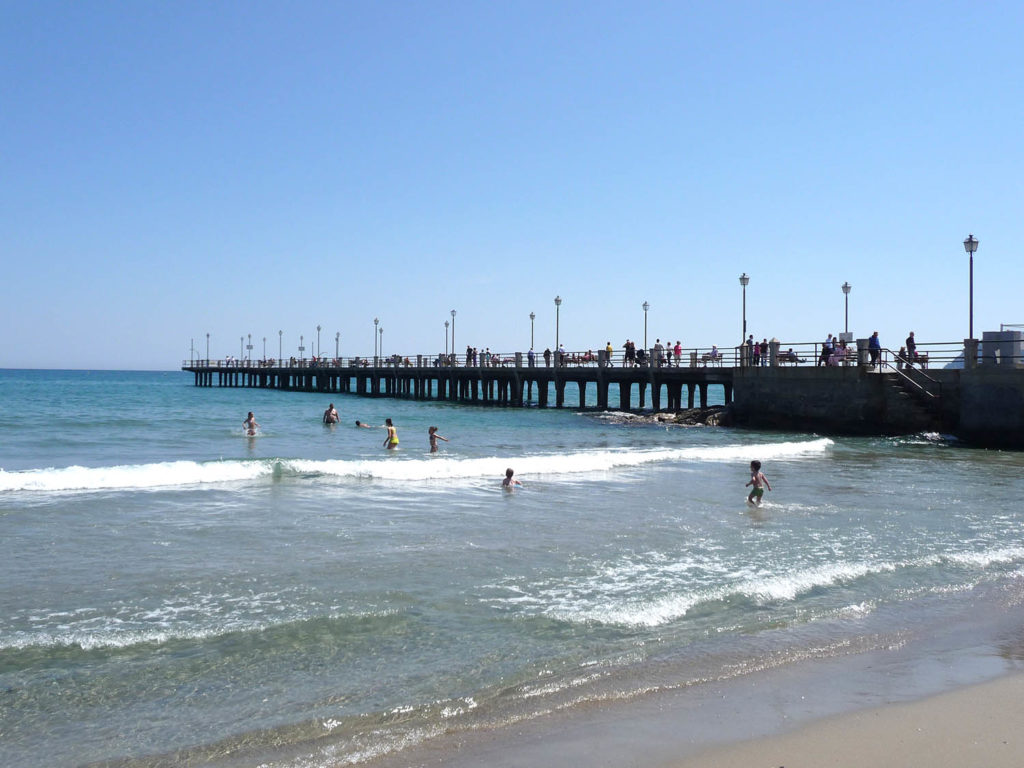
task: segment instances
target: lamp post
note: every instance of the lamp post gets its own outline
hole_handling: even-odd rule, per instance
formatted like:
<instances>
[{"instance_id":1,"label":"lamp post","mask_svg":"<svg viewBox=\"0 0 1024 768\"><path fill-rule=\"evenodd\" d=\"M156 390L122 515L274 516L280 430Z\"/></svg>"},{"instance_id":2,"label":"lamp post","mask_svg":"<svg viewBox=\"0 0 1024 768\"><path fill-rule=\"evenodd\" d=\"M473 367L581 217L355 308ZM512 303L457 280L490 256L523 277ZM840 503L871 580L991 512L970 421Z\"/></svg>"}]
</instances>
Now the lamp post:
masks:
<instances>
[{"instance_id":1,"label":"lamp post","mask_svg":"<svg viewBox=\"0 0 1024 768\"><path fill-rule=\"evenodd\" d=\"M383 328L381 328L383 327L379 328L380 344L380 355L383 360Z\"/></svg>"},{"instance_id":2,"label":"lamp post","mask_svg":"<svg viewBox=\"0 0 1024 768\"><path fill-rule=\"evenodd\" d=\"M448 334L450 322L447 320L444 321L445 331L445 356L447 359L448 353Z\"/></svg>"},{"instance_id":3,"label":"lamp post","mask_svg":"<svg viewBox=\"0 0 1024 768\"><path fill-rule=\"evenodd\" d=\"M529 316L531 323L531 334L530 349L534 349L534 322L536 317L535 313L531 311Z\"/></svg>"},{"instance_id":4,"label":"lamp post","mask_svg":"<svg viewBox=\"0 0 1024 768\"><path fill-rule=\"evenodd\" d=\"M304 354L305 349L304 342L304 336L300 334L300 345L298 346L298 350L300 354L300 360L304 359Z\"/></svg>"},{"instance_id":5,"label":"lamp post","mask_svg":"<svg viewBox=\"0 0 1024 768\"><path fill-rule=\"evenodd\" d=\"M745 297L746 289L750 279L746 273L744 273L739 277L739 281L742 287L742 293L743 297L742 304L742 339L741 343L745 343L747 338L746 305L746 301Z\"/></svg>"},{"instance_id":6,"label":"lamp post","mask_svg":"<svg viewBox=\"0 0 1024 768\"><path fill-rule=\"evenodd\" d=\"M278 366L283 365L282 357L283 349L283 330L279 330L279 347Z\"/></svg>"},{"instance_id":7,"label":"lamp post","mask_svg":"<svg viewBox=\"0 0 1024 768\"><path fill-rule=\"evenodd\" d=\"M251 342L251 333L247 335L248 339L248 343L247 344L246 349L248 353L247 359L251 361L251 357L253 346Z\"/></svg>"},{"instance_id":8,"label":"lamp post","mask_svg":"<svg viewBox=\"0 0 1024 768\"><path fill-rule=\"evenodd\" d=\"M560 306L562 302L561 296L555 296L554 301L556 308L556 359L561 364L559 348L560 349L559 337L560 329Z\"/></svg>"},{"instance_id":9,"label":"lamp post","mask_svg":"<svg viewBox=\"0 0 1024 768\"><path fill-rule=\"evenodd\" d=\"M321 355L320 334L322 326L318 324L316 328L317 332L317 344L316 348L317 352L318 359Z\"/></svg>"},{"instance_id":10,"label":"lamp post","mask_svg":"<svg viewBox=\"0 0 1024 768\"><path fill-rule=\"evenodd\" d=\"M973 327L973 254L978 250L979 241L970 233L968 238L963 241L965 250L969 255L969 338L974 340Z\"/></svg>"},{"instance_id":11,"label":"lamp post","mask_svg":"<svg viewBox=\"0 0 1024 768\"><path fill-rule=\"evenodd\" d=\"M845 303L844 322L844 333L848 333L848 297L852 287L847 281L841 287L844 294Z\"/></svg>"},{"instance_id":12,"label":"lamp post","mask_svg":"<svg viewBox=\"0 0 1024 768\"><path fill-rule=\"evenodd\" d=\"M451 345L453 354L457 353L456 352L455 337L455 326L456 310L452 309L450 312L451 318Z\"/></svg>"},{"instance_id":13,"label":"lamp post","mask_svg":"<svg viewBox=\"0 0 1024 768\"><path fill-rule=\"evenodd\" d=\"M206 361L208 366L210 359L209 352L210 332L206 332Z\"/></svg>"},{"instance_id":14,"label":"lamp post","mask_svg":"<svg viewBox=\"0 0 1024 768\"><path fill-rule=\"evenodd\" d=\"M240 339L240 354L239 359L244 361L244 346L245 338L243 335Z\"/></svg>"},{"instance_id":15,"label":"lamp post","mask_svg":"<svg viewBox=\"0 0 1024 768\"><path fill-rule=\"evenodd\" d=\"M378 355L378 350L377 346L378 340L377 328L379 323L379 318L375 317L373 322L375 327L374 336L374 358L376 359Z\"/></svg>"},{"instance_id":16,"label":"lamp post","mask_svg":"<svg viewBox=\"0 0 1024 768\"><path fill-rule=\"evenodd\" d=\"M263 354L262 358L265 362L266 360L266 338L264 335L263 340Z\"/></svg>"},{"instance_id":17,"label":"lamp post","mask_svg":"<svg viewBox=\"0 0 1024 768\"><path fill-rule=\"evenodd\" d=\"M644 349L647 350L647 340L648 342L647 330L648 322L647 324L648 316L648 312L650 308L650 304L645 300L642 306L644 313Z\"/></svg>"},{"instance_id":18,"label":"lamp post","mask_svg":"<svg viewBox=\"0 0 1024 768\"><path fill-rule=\"evenodd\" d=\"M339 359L340 355L339 356L340 342L340 330L336 334L336 351L335 360Z\"/></svg>"}]
</instances>

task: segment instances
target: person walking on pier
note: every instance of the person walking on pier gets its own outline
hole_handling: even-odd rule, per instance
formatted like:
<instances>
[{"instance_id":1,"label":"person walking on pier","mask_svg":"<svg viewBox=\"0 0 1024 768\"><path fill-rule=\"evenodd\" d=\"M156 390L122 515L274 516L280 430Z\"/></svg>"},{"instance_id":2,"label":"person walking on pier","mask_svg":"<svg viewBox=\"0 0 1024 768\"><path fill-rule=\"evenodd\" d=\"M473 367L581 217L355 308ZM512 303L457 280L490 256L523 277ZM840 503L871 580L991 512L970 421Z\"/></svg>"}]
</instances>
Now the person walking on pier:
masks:
<instances>
[{"instance_id":1,"label":"person walking on pier","mask_svg":"<svg viewBox=\"0 0 1024 768\"><path fill-rule=\"evenodd\" d=\"M383 444L383 446L390 450L398 447L399 441L397 434L397 430L393 424L391 418L386 418L385 427L387 430L387 436Z\"/></svg>"},{"instance_id":2,"label":"person walking on pier","mask_svg":"<svg viewBox=\"0 0 1024 768\"><path fill-rule=\"evenodd\" d=\"M625 358L624 359L624 367L635 367L636 363L636 348L634 343L628 338L623 346Z\"/></svg>"},{"instance_id":3,"label":"person walking on pier","mask_svg":"<svg viewBox=\"0 0 1024 768\"><path fill-rule=\"evenodd\" d=\"M550 348L546 348L543 353L543 357L545 362L545 367L550 367L551 361L551 356L552 354Z\"/></svg>"},{"instance_id":4,"label":"person walking on pier","mask_svg":"<svg viewBox=\"0 0 1024 768\"><path fill-rule=\"evenodd\" d=\"M335 408L334 404L330 403L323 415L323 424L335 424L339 422L340 418L338 412Z\"/></svg>"}]
</instances>

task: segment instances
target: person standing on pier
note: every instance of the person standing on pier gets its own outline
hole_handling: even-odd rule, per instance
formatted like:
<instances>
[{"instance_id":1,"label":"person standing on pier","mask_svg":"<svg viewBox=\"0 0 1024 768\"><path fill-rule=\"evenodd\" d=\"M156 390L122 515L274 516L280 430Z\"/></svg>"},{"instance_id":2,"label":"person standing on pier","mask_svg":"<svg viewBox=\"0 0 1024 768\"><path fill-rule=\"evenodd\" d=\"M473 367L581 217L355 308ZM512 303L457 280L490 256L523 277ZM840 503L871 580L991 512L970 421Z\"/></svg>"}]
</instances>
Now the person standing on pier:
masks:
<instances>
[{"instance_id":1,"label":"person standing on pier","mask_svg":"<svg viewBox=\"0 0 1024 768\"><path fill-rule=\"evenodd\" d=\"M877 367L881 353L881 345L878 331L875 331L869 339L868 346L870 357L870 361L872 368Z\"/></svg>"},{"instance_id":2,"label":"person standing on pier","mask_svg":"<svg viewBox=\"0 0 1024 768\"><path fill-rule=\"evenodd\" d=\"M906 351L906 359L909 368L913 364L916 359L916 343L914 331L910 331L905 343Z\"/></svg>"},{"instance_id":3,"label":"person standing on pier","mask_svg":"<svg viewBox=\"0 0 1024 768\"><path fill-rule=\"evenodd\" d=\"M826 340L822 345L820 356L816 365L818 366L823 365L827 365L834 349L833 335L829 333Z\"/></svg>"}]
</instances>

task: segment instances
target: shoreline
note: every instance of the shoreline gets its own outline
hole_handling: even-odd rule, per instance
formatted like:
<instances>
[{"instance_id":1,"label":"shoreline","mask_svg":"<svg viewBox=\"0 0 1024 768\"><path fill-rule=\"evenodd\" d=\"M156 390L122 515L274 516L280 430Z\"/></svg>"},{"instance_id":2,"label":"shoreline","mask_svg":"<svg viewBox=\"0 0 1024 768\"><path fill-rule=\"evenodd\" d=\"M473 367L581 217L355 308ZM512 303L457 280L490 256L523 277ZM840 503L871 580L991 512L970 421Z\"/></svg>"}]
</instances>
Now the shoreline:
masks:
<instances>
[{"instance_id":1,"label":"shoreline","mask_svg":"<svg viewBox=\"0 0 1024 768\"><path fill-rule=\"evenodd\" d=\"M927 625L900 628L876 649L818 657L812 652L800 662L767 665L741 676L709 679L682 687L577 703L534 718L483 730L455 731L365 763L374 768L421 766L516 768L554 768L569 764L591 767L672 768L786 768L869 765L1010 768L1024 760L1024 738L1015 735L1024 714L1024 618L1017 609L1024 600L1024 580L1018 576L942 606Z\"/></svg>"},{"instance_id":2,"label":"shoreline","mask_svg":"<svg viewBox=\"0 0 1024 768\"><path fill-rule=\"evenodd\" d=\"M752 766L852 766L859 765L928 766L932 768L959 768L964 765L991 768L1016 768L1024 758L1024 742L1019 725L1024 719L1024 673L1016 672L985 682L908 703L883 705L810 722L792 731L709 749L670 764L674 768L694 768L711 765L721 768L748 768Z\"/></svg>"}]
</instances>

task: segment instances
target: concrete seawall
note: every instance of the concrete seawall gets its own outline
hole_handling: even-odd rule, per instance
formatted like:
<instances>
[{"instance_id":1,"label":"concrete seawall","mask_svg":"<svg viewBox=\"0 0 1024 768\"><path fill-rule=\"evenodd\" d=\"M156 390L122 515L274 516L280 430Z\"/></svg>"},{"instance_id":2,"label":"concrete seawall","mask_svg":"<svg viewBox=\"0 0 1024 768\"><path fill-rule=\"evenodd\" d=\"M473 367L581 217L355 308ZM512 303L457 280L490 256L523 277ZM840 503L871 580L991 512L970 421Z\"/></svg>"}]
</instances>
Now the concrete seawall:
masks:
<instances>
[{"instance_id":1,"label":"concrete seawall","mask_svg":"<svg viewBox=\"0 0 1024 768\"><path fill-rule=\"evenodd\" d=\"M877 373L852 366L843 368L745 368L734 370L732 414L735 423L751 427L853 434L902 434L931 431L953 434L970 443L988 447L1024 448L1024 368L1005 366L967 370L928 370L930 394L919 390L894 373Z\"/></svg>"}]
</instances>

